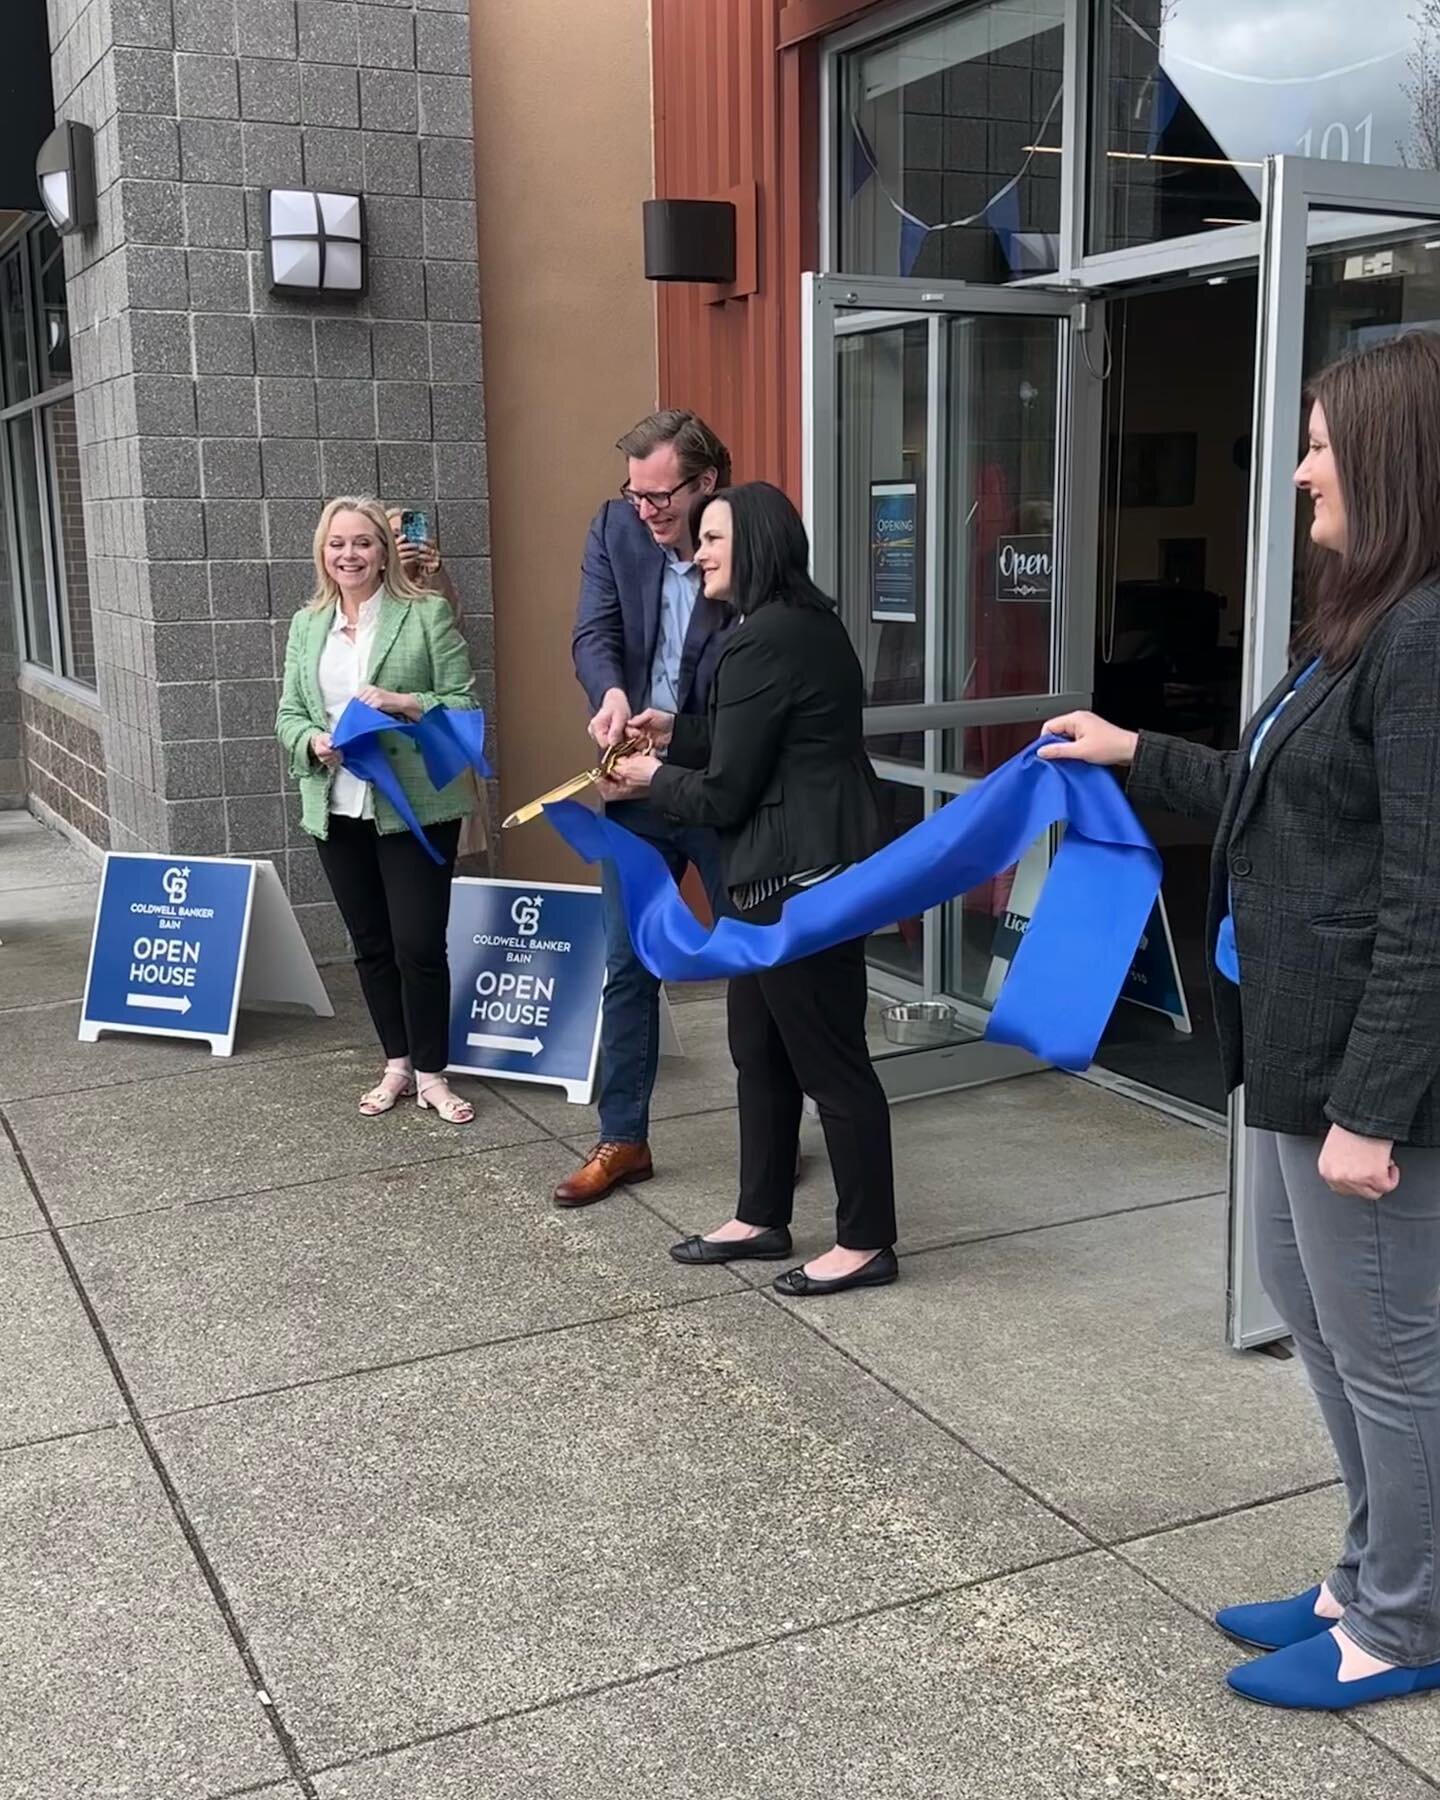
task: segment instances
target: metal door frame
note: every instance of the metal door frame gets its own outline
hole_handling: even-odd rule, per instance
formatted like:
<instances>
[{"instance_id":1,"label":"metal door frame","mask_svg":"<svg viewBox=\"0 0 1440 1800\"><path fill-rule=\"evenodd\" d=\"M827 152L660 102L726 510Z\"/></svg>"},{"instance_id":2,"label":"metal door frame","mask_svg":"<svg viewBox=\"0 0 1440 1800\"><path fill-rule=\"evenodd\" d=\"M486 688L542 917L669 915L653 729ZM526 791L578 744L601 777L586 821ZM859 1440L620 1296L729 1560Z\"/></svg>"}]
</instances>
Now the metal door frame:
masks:
<instances>
[{"instance_id":1,"label":"metal door frame","mask_svg":"<svg viewBox=\"0 0 1440 1800\"><path fill-rule=\"evenodd\" d=\"M1025 287L979 287L914 279L808 274L803 277L802 337L803 499L818 584L834 593L838 579L839 467L836 352L840 339L926 321L928 331L927 385L926 697L924 703L866 709L868 734L925 731L927 748L923 766L876 764L883 778L921 789L926 815L943 795L965 791L972 783L942 770L939 733L964 726L1043 721L1048 715L1090 705L1096 595L1103 416L1103 371L1098 365L1103 335L1103 304L1095 298ZM969 701L940 700L943 499L946 489L947 318L993 316L1054 318L1061 327L1056 425L1055 592L1051 616L1051 692ZM1037 1069L1036 1060L1002 1046L978 1042L877 1060L891 1098L938 1092ZM894 976L875 983L902 998L941 991L939 926L926 923L922 990ZM946 994L968 1028L983 1029L988 1011Z\"/></svg>"},{"instance_id":2,"label":"metal door frame","mask_svg":"<svg viewBox=\"0 0 1440 1800\"><path fill-rule=\"evenodd\" d=\"M1297 504L1292 472L1303 394L1308 269L1313 255L1356 238L1355 226L1312 219L1317 210L1393 216L1391 221L1440 219L1440 173L1282 156L1267 160L1263 192L1249 552L1242 706L1250 716L1285 673L1290 639ZM1261 1285L1254 1247L1252 1138L1244 1122L1243 1094L1236 1094L1230 1109L1230 1139L1227 1334L1233 1348L1252 1348L1286 1335L1286 1329Z\"/></svg>"}]
</instances>

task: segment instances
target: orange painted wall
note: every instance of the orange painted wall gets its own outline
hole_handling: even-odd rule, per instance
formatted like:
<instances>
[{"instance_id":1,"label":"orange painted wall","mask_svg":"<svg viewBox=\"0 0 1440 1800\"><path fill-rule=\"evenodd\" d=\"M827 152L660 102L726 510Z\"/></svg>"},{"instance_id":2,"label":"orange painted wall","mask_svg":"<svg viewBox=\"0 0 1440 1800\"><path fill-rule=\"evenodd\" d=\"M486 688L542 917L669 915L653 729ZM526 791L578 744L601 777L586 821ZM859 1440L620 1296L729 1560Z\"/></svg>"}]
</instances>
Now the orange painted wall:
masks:
<instances>
[{"instance_id":1,"label":"orange painted wall","mask_svg":"<svg viewBox=\"0 0 1440 1800\"><path fill-rule=\"evenodd\" d=\"M504 813L587 765L587 704L571 670L570 643L585 530L602 498L615 492L624 474L614 440L656 405L655 299L643 272L642 203L652 192L651 75L647 0L474 0L471 8L479 261L484 343L496 635L498 766ZM589 879L547 826L535 824L501 835L502 872L526 879Z\"/></svg>"}]
</instances>

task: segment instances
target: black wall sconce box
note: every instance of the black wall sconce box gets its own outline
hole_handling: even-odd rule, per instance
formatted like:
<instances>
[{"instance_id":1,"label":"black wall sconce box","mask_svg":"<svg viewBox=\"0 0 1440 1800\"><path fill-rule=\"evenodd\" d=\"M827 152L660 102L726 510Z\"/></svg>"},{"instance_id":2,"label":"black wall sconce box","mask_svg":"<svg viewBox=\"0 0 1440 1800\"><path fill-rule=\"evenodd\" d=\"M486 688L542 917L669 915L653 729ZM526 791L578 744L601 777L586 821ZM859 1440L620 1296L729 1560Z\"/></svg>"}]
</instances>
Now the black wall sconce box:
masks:
<instances>
[{"instance_id":1,"label":"black wall sconce box","mask_svg":"<svg viewBox=\"0 0 1440 1800\"><path fill-rule=\"evenodd\" d=\"M658 199L644 202L645 276L649 280L729 285L736 280L736 208L730 201L710 200Z\"/></svg>"}]
</instances>

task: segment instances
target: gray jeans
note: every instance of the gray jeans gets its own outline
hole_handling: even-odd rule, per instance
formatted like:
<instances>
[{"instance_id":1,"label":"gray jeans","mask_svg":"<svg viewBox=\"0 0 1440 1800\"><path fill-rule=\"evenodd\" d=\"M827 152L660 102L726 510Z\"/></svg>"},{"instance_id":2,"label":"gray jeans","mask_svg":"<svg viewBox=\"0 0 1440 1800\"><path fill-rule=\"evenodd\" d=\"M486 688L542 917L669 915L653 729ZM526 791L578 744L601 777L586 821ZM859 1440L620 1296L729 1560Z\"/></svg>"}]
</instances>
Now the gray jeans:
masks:
<instances>
[{"instance_id":1,"label":"gray jeans","mask_svg":"<svg viewBox=\"0 0 1440 1800\"><path fill-rule=\"evenodd\" d=\"M1327 1579L1336 1598L1346 1605L1346 1634L1377 1657L1410 1668L1440 1661L1440 1241L1440 1150L1398 1146L1401 1185L1379 1203L1338 1196L1318 1176L1319 1140L1256 1132L1255 1206L1258 1260L1264 1286L1294 1336L1337 1453L1350 1503L1350 1519L1339 1562Z\"/></svg>"}]
</instances>

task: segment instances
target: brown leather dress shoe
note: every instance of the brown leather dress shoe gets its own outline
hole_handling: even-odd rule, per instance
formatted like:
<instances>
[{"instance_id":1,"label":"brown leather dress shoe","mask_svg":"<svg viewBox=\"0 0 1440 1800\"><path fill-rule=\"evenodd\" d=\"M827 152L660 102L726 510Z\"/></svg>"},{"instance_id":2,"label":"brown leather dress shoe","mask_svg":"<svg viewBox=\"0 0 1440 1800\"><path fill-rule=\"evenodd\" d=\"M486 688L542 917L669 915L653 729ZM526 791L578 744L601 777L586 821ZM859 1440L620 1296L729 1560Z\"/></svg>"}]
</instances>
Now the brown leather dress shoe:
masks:
<instances>
[{"instance_id":1,"label":"brown leather dress shoe","mask_svg":"<svg viewBox=\"0 0 1440 1800\"><path fill-rule=\"evenodd\" d=\"M648 1143L600 1143L592 1152L580 1168L559 1184L553 1195L554 1205L564 1208L581 1207L605 1199L617 1186L649 1180L654 1172Z\"/></svg>"}]
</instances>

